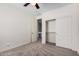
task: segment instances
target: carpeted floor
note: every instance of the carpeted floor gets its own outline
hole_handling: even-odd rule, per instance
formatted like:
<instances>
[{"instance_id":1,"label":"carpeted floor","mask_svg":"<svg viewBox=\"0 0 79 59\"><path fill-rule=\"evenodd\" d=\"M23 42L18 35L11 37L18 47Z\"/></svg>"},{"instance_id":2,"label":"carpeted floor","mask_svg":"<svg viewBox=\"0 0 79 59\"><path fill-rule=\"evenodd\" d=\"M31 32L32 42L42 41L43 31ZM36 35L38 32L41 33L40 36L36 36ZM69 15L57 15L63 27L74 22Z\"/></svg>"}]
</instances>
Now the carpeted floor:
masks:
<instances>
[{"instance_id":1,"label":"carpeted floor","mask_svg":"<svg viewBox=\"0 0 79 59\"><path fill-rule=\"evenodd\" d=\"M51 44L46 44L44 45L37 41L38 42L35 42L21 46L7 51L0 53L0 56L78 56L78 54L76 52L69 49L67 49L55 46Z\"/></svg>"}]
</instances>

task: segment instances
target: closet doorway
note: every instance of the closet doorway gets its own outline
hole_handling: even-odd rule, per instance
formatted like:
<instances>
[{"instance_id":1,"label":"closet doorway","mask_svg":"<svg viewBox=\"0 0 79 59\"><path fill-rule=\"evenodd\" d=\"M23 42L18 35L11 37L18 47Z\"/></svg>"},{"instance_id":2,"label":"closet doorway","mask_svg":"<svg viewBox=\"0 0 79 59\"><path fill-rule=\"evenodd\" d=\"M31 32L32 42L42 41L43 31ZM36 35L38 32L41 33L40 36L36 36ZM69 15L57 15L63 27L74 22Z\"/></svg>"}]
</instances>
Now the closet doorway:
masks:
<instances>
[{"instance_id":1,"label":"closet doorway","mask_svg":"<svg viewBox=\"0 0 79 59\"><path fill-rule=\"evenodd\" d=\"M53 20L47 20L46 23L46 43L48 43L56 45L56 19L51 19Z\"/></svg>"}]
</instances>

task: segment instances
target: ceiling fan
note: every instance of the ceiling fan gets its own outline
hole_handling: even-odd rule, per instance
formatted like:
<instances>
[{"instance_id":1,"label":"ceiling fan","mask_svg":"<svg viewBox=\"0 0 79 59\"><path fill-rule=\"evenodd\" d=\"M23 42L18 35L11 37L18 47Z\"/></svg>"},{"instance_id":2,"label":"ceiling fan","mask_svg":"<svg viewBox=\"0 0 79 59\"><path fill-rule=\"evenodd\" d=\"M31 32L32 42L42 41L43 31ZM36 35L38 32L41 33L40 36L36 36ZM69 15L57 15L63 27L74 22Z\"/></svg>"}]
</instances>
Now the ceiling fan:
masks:
<instances>
[{"instance_id":1,"label":"ceiling fan","mask_svg":"<svg viewBox=\"0 0 79 59\"><path fill-rule=\"evenodd\" d=\"M25 3L24 6L25 7L29 5L29 4L34 5L38 10L40 8L38 4L39 3Z\"/></svg>"}]
</instances>

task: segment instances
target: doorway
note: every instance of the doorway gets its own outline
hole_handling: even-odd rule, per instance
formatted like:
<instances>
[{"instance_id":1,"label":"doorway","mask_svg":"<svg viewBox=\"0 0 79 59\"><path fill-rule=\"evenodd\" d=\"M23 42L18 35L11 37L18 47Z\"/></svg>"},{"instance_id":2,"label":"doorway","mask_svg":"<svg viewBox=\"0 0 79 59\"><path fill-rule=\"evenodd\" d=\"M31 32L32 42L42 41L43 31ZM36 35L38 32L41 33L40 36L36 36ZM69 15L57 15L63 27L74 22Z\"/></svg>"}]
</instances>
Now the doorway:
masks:
<instances>
[{"instance_id":1,"label":"doorway","mask_svg":"<svg viewBox=\"0 0 79 59\"><path fill-rule=\"evenodd\" d=\"M46 23L46 43L50 43L51 44L56 45L56 19L51 19L53 20L47 20Z\"/></svg>"},{"instance_id":2,"label":"doorway","mask_svg":"<svg viewBox=\"0 0 79 59\"><path fill-rule=\"evenodd\" d=\"M37 22L38 34L37 40L38 39L40 42L42 39L42 19L38 19Z\"/></svg>"}]
</instances>

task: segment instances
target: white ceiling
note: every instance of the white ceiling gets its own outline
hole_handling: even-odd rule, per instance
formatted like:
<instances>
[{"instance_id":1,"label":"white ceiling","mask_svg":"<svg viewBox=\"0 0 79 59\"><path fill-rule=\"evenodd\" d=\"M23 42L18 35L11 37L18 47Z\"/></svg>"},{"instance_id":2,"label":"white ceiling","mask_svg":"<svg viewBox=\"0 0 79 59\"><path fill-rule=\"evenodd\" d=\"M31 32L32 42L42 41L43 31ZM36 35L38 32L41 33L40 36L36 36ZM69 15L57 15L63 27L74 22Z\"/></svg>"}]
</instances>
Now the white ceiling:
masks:
<instances>
[{"instance_id":1,"label":"white ceiling","mask_svg":"<svg viewBox=\"0 0 79 59\"><path fill-rule=\"evenodd\" d=\"M43 13L51 10L59 8L69 4L70 3L41 3L39 4L40 8L38 11L39 13ZM39 15L39 14L38 13L38 15Z\"/></svg>"},{"instance_id":2,"label":"white ceiling","mask_svg":"<svg viewBox=\"0 0 79 59\"><path fill-rule=\"evenodd\" d=\"M26 3L14 3L12 4L23 10L27 12L27 11L31 13L36 16L40 15L42 13L46 12L50 10L56 9L64 6L69 4L71 3L38 3L40 7L40 9L37 9L32 5L31 4L26 7L22 6Z\"/></svg>"}]
</instances>

